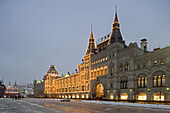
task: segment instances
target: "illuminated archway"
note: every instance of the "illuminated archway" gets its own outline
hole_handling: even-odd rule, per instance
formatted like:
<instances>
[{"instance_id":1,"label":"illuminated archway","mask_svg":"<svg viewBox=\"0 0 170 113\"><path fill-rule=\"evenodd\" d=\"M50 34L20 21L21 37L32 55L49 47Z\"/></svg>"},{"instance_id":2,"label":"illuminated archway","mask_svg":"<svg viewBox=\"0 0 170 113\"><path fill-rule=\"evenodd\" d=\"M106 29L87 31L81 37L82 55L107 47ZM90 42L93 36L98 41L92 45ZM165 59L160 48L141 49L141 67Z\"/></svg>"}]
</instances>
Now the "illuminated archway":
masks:
<instances>
[{"instance_id":1,"label":"illuminated archway","mask_svg":"<svg viewBox=\"0 0 170 113\"><path fill-rule=\"evenodd\" d=\"M112 92L109 96L109 99L113 100L114 98L114 96Z\"/></svg>"},{"instance_id":2,"label":"illuminated archway","mask_svg":"<svg viewBox=\"0 0 170 113\"><path fill-rule=\"evenodd\" d=\"M136 99L141 100L147 100L147 94L145 93L139 93L138 96L138 98Z\"/></svg>"},{"instance_id":3,"label":"illuminated archway","mask_svg":"<svg viewBox=\"0 0 170 113\"><path fill-rule=\"evenodd\" d=\"M152 99L155 101L164 101L165 98L164 93L158 92L157 92L152 95Z\"/></svg>"},{"instance_id":4,"label":"illuminated archway","mask_svg":"<svg viewBox=\"0 0 170 113\"><path fill-rule=\"evenodd\" d=\"M128 94L126 93L121 93L120 95L120 99L123 100L128 100Z\"/></svg>"},{"instance_id":5,"label":"illuminated archway","mask_svg":"<svg viewBox=\"0 0 170 113\"><path fill-rule=\"evenodd\" d=\"M103 99L104 95L104 88L102 84L100 83L96 85L95 94L95 98L98 99Z\"/></svg>"}]
</instances>

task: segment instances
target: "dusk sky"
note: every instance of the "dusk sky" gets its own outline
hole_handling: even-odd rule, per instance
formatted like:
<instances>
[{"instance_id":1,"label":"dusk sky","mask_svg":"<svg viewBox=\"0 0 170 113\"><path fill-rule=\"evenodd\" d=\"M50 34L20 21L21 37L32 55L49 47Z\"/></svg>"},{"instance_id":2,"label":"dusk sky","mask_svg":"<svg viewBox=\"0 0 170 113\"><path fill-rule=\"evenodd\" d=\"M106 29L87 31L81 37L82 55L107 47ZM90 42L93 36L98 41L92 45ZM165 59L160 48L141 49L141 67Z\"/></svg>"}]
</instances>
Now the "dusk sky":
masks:
<instances>
[{"instance_id":1,"label":"dusk sky","mask_svg":"<svg viewBox=\"0 0 170 113\"><path fill-rule=\"evenodd\" d=\"M113 22L115 9L116 4L118 7L118 20L119 18L121 32L127 46L131 42L137 42L140 47L140 40L144 37L148 39L148 48L150 52L157 47L163 48L170 45L170 0L97 0L28 0L0 0L0 79L3 78L7 86L10 79L13 86L15 79L19 85L20 84L33 82L34 79L41 80L51 64L55 65L60 74L64 74L68 72L73 73L85 54L88 44L88 40L90 35L91 23L93 26L94 36L97 40L111 32L111 26Z\"/></svg>"}]
</instances>

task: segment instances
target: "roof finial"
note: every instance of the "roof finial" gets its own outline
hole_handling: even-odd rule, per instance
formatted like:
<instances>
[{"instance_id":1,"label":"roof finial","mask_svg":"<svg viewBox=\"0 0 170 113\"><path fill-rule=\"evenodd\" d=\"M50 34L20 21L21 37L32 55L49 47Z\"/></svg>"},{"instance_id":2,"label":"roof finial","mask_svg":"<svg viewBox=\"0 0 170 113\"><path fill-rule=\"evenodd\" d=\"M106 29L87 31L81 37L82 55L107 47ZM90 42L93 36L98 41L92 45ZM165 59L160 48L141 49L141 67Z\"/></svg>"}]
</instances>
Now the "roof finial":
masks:
<instances>
[{"instance_id":1,"label":"roof finial","mask_svg":"<svg viewBox=\"0 0 170 113\"><path fill-rule=\"evenodd\" d=\"M117 5L115 5L115 13L117 13Z\"/></svg>"},{"instance_id":2,"label":"roof finial","mask_svg":"<svg viewBox=\"0 0 170 113\"><path fill-rule=\"evenodd\" d=\"M91 23L91 31L93 31L93 25Z\"/></svg>"},{"instance_id":3,"label":"roof finial","mask_svg":"<svg viewBox=\"0 0 170 113\"><path fill-rule=\"evenodd\" d=\"M3 76L2 78L2 84L3 82Z\"/></svg>"}]
</instances>

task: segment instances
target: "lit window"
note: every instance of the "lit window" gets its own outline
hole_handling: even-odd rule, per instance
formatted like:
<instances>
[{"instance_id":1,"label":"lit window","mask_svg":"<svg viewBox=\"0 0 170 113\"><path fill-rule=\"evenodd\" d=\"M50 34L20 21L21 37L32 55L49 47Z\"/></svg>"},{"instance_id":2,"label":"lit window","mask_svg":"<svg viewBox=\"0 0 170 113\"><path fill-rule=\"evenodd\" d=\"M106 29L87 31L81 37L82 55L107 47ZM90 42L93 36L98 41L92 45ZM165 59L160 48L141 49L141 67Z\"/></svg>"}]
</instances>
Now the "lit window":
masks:
<instances>
[{"instance_id":1,"label":"lit window","mask_svg":"<svg viewBox=\"0 0 170 113\"><path fill-rule=\"evenodd\" d=\"M164 63L164 60L162 58L161 60L161 65L165 64Z\"/></svg>"},{"instance_id":2,"label":"lit window","mask_svg":"<svg viewBox=\"0 0 170 113\"><path fill-rule=\"evenodd\" d=\"M144 77L142 77L141 83L141 87L144 87Z\"/></svg>"},{"instance_id":3,"label":"lit window","mask_svg":"<svg viewBox=\"0 0 170 113\"><path fill-rule=\"evenodd\" d=\"M91 78L93 78L93 72L91 72Z\"/></svg>"},{"instance_id":4,"label":"lit window","mask_svg":"<svg viewBox=\"0 0 170 113\"><path fill-rule=\"evenodd\" d=\"M157 78L158 77L154 76L154 86L157 86Z\"/></svg>"},{"instance_id":5,"label":"lit window","mask_svg":"<svg viewBox=\"0 0 170 113\"><path fill-rule=\"evenodd\" d=\"M140 78L138 78L138 87L140 87Z\"/></svg>"},{"instance_id":6,"label":"lit window","mask_svg":"<svg viewBox=\"0 0 170 113\"><path fill-rule=\"evenodd\" d=\"M105 58L103 58L103 61L105 61Z\"/></svg>"},{"instance_id":7,"label":"lit window","mask_svg":"<svg viewBox=\"0 0 170 113\"><path fill-rule=\"evenodd\" d=\"M147 87L147 77L145 77L145 87Z\"/></svg>"},{"instance_id":8,"label":"lit window","mask_svg":"<svg viewBox=\"0 0 170 113\"><path fill-rule=\"evenodd\" d=\"M102 63L102 58L101 61Z\"/></svg>"},{"instance_id":9,"label":"lit window","mask_svg":"<svg viewBox=\"0 0 170 113\"><path fill-rule=\"evenodd\" d=\"M103 75L103 68L101 71L101 75Z\"/></svg>"},{"instance_id":10,"label":"lit window","mask_svg":"<svg viewBox=\"0 0 170 113\"><path fill-rule=\"evenodd\" d=\"M161 76L158 76L158 86L161 86Z\"/></svg>"},{"instance_id":11,"label":"lit window","mask_svg":"<svg viewBox=\"0 0 170 113\"><path fill-rule=\"evenodd\" d=\"M107 68L105 68L105 75L107 75Z\"/></svg>"},{"instance_id":12,"label":"lit window","mask_svg":"<svg viewBox=\"0 0 170 113\"><path fill-rule=\"evenodd\" d=\"M129 70L129 66L128 62L125 62L125 69L123 70L128 71Z\"/></svg>"},{"instance_id":13,"label":"lit window","mask_svg":"<svg viewBox=\"0 0 170 113\"><path fill-rule=\"evenodd\" d=\"M96 70L94 73L94 77L96 77Z\"/></svg>"},{"instance_id":14,"label":"lit window","mask_svg":"<svg viewBox=\"0 0 170 113\"><path fill-rule=\"evenodd\" d=\"M107 56L105 59L107 60Z\"/></svg>"},{"instance_id":15,"label":"lit window","mask_svg":"<svg viewBox=\"0 0 170 113\"><path fill-rule=\"evenodd\" d=\"M162 78L162 86L165 86L165 75L163 75Z\"/></svg>"}]
</instances>

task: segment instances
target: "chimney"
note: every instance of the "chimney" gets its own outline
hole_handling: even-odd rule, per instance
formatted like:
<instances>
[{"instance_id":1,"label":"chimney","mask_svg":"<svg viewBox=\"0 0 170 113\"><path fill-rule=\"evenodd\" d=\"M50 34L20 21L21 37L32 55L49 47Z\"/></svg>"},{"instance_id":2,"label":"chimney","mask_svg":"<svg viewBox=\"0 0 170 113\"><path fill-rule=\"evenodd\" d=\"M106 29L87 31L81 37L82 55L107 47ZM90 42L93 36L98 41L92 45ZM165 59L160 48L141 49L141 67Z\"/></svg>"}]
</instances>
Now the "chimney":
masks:
<instances>
[{"instance_id":1,"label":"chimney","mask_svg":"<svg viewBox=\"0 0 170 113\"><path fill-rule=\"evenodd\" d=\"M142 49L145 51L147 51L147 39L146 40L145 38L140 40L141 42L140 41L141 46L141 50Z\"/></svg>"}]
</instances>

